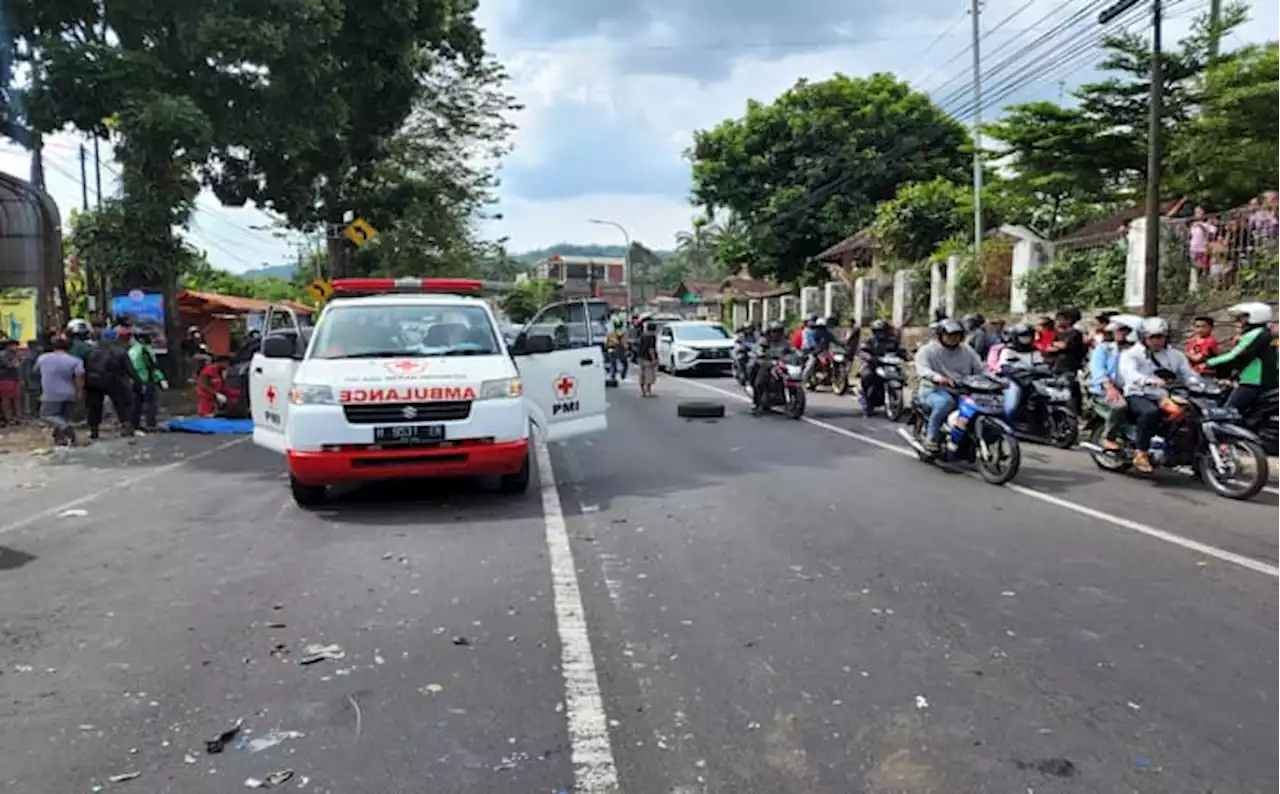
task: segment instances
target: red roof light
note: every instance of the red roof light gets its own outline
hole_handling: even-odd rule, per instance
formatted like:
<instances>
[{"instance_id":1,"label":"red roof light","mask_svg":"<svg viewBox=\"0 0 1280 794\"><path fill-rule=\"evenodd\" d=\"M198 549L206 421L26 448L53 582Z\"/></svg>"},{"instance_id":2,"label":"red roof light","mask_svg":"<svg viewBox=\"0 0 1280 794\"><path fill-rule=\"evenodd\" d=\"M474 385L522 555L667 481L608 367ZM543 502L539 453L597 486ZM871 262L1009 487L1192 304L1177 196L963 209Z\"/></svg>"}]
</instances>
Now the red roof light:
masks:
<instances>
[{"instance_id":1,"label":"red roof light","mask_svg":"<svg viewBox=\"0 0 1280 794\"><path fill-rule=\"evenodd\" d=\"M348 278L334 280L332 283L335 293L381 293L393 291L454 294L463 293L481 293L485 288L485 282L477 279L443 278Z\"/></svg>"}]
</instances>

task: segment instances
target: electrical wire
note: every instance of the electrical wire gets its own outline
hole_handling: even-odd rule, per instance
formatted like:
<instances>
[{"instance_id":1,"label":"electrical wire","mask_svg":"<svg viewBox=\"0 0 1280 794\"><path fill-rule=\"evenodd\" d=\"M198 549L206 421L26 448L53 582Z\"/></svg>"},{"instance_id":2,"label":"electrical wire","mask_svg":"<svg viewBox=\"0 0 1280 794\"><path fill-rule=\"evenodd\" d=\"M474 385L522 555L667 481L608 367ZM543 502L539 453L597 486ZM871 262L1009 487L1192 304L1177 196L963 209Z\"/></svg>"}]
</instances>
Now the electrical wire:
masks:
<instances>
[{"instance_id":1,"label":"electrical wire","mask_svg":"<svg viewBox=\"0 0 1280 794\"><path fill-rule=\"evenodd\" d=\"M924 88L926 80L945 68L973 50L973 42L955 54L920 81L921 89L931 94L935 93L959 78L954 76L935 89ZM978 37L979 45L990 36L998 32L1009 22L1032 6L1038 0L1026 0L1026 2ZM1033 22L1030 27L1018 30L1012 41L1016 40L1026 33L1035 31L1043 23L1055 14L1056 10Z\"/></svg>"}]
</instances>

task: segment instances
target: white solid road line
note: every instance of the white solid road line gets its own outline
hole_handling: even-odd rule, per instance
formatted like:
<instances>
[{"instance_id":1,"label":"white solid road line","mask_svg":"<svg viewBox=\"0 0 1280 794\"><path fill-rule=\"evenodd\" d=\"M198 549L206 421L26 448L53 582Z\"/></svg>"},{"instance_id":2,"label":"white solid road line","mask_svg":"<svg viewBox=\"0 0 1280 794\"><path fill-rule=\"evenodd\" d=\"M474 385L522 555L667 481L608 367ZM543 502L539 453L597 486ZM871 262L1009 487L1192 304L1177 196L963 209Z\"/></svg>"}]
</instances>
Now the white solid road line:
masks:
<instances>
[{"instance_id":1,"label":"white solid road line","mask_svg":"<svg viewBox=\"0 0 1280 794\"><path fill-rule=\"evenodd\" d=\"M0 535L21 529L35 522L87 503L106 495L135 485L178 468L186 464L212 455L248 440L246 435L224 443L199 453L194 454L168 464L144 471L117 483L31 515L0 527Z\"/></svg>"},{"instance_id":2,"label":"white solid road line","mask_svg":"<svg viewBox=\"0 0 1280 794\"><path fill-rule=\"evenodd\" d=\"M565 684L565 706L575 781L574 794L612 794L619 791L618 777L610 743L605 712L578 582L575 565L549 451L543 437L537 436L534 440L552 579L556 624L561 646L561 668Z\"/></svg>"},{"instance_id":3,"label":"white solid road line","mask_svg":"<svg viewBox=\"0 0 1280 794\"><path fill-rule=\"evenodd\" d=\"M1258 560L1193 540L1165 530L1088 507L1024 486L1010 483L1003 486L1019 494L1125 529L1145 535L1227 562L1270 576L1280 578L1280 568ZM916 454L910 449L808 417L802 417L802 421L830 432L868 444L887 451L914 458ZM750 401L744 394L739 394L692 380L681 380L680 383L693 386L744 402Z\"/></svg>"}]
</instances>

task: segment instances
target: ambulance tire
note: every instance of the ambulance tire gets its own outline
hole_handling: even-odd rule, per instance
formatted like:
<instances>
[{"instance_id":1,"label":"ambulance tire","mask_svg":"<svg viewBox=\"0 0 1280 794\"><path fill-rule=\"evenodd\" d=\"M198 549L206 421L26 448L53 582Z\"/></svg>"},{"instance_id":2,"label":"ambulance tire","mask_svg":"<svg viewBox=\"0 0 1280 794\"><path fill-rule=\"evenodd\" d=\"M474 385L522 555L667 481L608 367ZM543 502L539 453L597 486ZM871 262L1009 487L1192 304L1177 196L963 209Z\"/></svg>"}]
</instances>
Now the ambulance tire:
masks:
<instances>
[{"instance_id":1,"label":"ambulance tire","mask_svg":"<svg viewBox=\"0 0 1280 794\"><path fill-rule=\"evenodd\" d=\"M725 417L725 405L720 402L704 400L694 400L690 401L683 401L677 404L677 417L688 419L717 419Z\"/></svg>"},{"instance_id":2,"label":"ambulance tire","mask_svg":"<svg viewBox=\"0 0 1280 794\"><path fill-rule=\"evenodd\" d=\"M305 509L315 508L325 503L327 499L327 491L325 486L307 485L300 482L291 475L290 480L291 492L294 500L298 507Z\"/></svg>"},{"instance_id":3,"label":"ambulance tire","mask_svg":"<svg viewBox=\"0 0 1280 794\"><path fill-rule=\"evenodd\" d=\"M519 471L514 473L500 476L499 483L500 490L504 493L515 494L525 493L528 489L531 477L531 471L529 454L527 452L524 461Z\"/></svg>"}]
</instances>

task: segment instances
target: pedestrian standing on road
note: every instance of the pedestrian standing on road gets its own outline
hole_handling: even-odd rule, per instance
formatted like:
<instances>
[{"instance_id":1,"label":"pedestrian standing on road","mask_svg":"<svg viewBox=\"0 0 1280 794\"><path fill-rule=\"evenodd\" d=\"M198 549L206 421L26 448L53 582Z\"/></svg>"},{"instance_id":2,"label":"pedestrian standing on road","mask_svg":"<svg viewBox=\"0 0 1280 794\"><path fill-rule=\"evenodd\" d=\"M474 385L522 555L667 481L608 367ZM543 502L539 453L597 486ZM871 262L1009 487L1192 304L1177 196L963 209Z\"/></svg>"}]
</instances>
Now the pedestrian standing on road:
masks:
<instances>
[{"instance_id":1,"label":"pedestrian standing on road","mask_svg":"<svg viewBox=\"0 0 1280 794\"><path fill-rule=\"evenodd\" d=\"M22 396L21 379L21 360L16 339L5 338L0 343L0 427L19 423L22 417L21 400Z\"/></svg>"},{"instance_id":2,"label":"pedestrian standing on road","mask_svg":"<svg viewBox=\"0 0 1280 794\"><path fill-rule=\"evenodd\" d=\"M625 318L616 316L611 323L611 328L606 337L607 370L609 378L625 380L629 369L629 363L627 353L627 335L625 329Z\"/></svg>"},{"instance_id":3,"label":"pedestrian standing on road","mask_svg":"<svg viewBox=\"0 0 1280 794\"><path fill-rule=\"evenodd\" d=\"M25 350L20 361L20 387L22 391L22 414L26 417L33 417L38 416L40 399L40 378L35 369L35 363L42 350L39 340L33 339L27 341Z\"/></svg>"},{"instance_id":4,"label":"pedestrian standing on road","mask_svg":"<svg viewBox=\"0 0 1280 794\"><path fill-rule=\"evenodd\" d=\"M128 437L134 434L133 418L131 408L131 396L134 390L133 373L128 353L128 334L126 328L123 334L118 329L111 339L103 340L89 356L85 373L85 393L90 440L98 440L106 399L110 399L112 408L122 427L122 435Z\"/></svg>"},{"instance_id":5,"label":"pedestrian standing on road","mask_svg":"<svg viewBox=\"0 0 1280 794\"><path fill-rule=\"evenodd\" d=\"M53 430L54 444L71 445L76 441L72 420L74 408L84 389L84 361L70 354L71 342L64 337L53 341L53 350L39 356L35 363L35 369L39 374L41 382L40 416Z\"/></svg>"},{"instance_id":6,"label":"pedestrian standing on road","mask_svg":"<svg viewBox=\"0 0 1280 794\"><path fill-rule=\"evenodd\" d=\"M640 385L641 397L653 397L653 386L656 380L657 366L657 341L655 325L651 322L645 324L638 343L637 352L640 369Z\"/></svg>"},{"instance_id":7,"label":"pedestrian standing on road","mask_svg":"<svg viewBox=\"0 0 1280 794\"><path fill-rule=\"evenodd\" d=\"M130 424L132 428L144 427L148 430L155 430L157 420L159 391L167 390L168 384L166 377L159 367L155 352L151 345L152 337L150 333L141 332L134 335L128 354L134 380L131 419Z\"/></svg>"}]
</instances>

